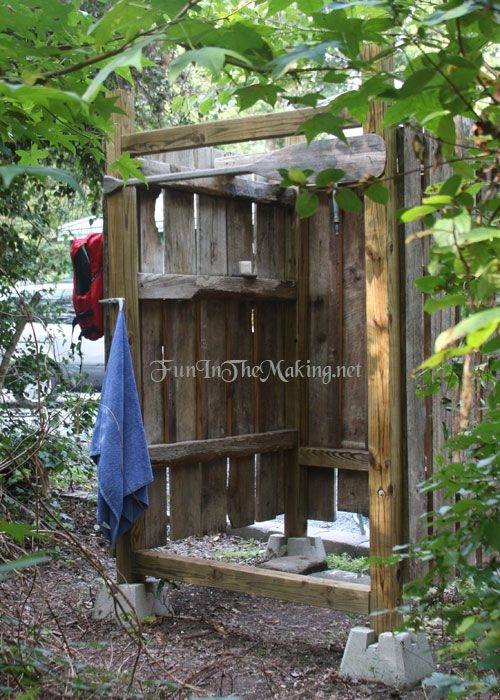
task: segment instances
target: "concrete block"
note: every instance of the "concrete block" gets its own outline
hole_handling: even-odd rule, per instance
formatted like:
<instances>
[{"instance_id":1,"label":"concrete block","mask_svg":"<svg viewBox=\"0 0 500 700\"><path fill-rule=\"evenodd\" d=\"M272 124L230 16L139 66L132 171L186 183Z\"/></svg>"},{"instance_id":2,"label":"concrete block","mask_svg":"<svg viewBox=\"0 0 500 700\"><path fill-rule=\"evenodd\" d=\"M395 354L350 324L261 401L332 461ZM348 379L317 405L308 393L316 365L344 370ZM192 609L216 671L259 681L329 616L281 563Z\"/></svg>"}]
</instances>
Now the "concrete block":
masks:
<instances>
[{"instance_id":1,"label":"concrete block","mask_svg":"<svg viewBox=\"0 0 500 700\"><path fill-rule=\"evenodd\" d=\"M324 546L327 553L346 553L353 557L362 556L368 556L369 552L369 541L367 536L357 532L348 532L338 529L326 530L316 527L310 527L309 532L311 536L316 536L321 537ZM262 541L268 540L273 534L283 538L283 523L277 520L271 520L250 525L240 528L227 528L228 534L248 539L254 539Z\"/></svg>"},{"instance_id":2,"label":"concrete block","mask_svg":"<svg viewBox=\"0 0 500 700\"><path fill-rule=\"evenodd\" d=\"M270 535L268 541L265 554L266 558L275 557L281 557L286 555L287 548L286 546L287 542L287 538L283 535L275 533Z\"/></svg>"},{"instance_id":3,"label":"concrete block","mask_svg":"<svg viewBox=\"0 0 500 700\"><path fill-rule=\"evenodd\" d=\"M412 687L428 676L435 670L431 651L425 634L408 631L397 633L387 632L380 634L377 643L375 634L371 629L363 627L353 627L350 632L340 668L341 673L352 678L380 682L399 689Z\"/></svg>"},{"instance_id":4,"label":"concrete block","mask_svg":"<svg viewBox=\"0 0 500 700\"><path fill-rule=\"evenodd\" d=\"M327 566L326 559L318 559L307 556L302 556L284 556L271 559L261 564L260 567L272 570L305 575L323 571Z\"/></svg>"},{"instance_id":5,"label":"concrete block","mask_svg":"<svg viewBox=\"0 0 500 700\"><path fill-rule=\"evenodd\" d=\"M115 604L115 600L103 582L100 586L94 604L92 615L93 619L100 620L121 616L134 611L140 620L152 616L164 616L172 613L168 598L168 587L164 586L158 593L158 581L150 580L145 583L120 584L118 597L123 610Z\"/></svg>"},{"instance_id":6,"label":"concrete block","mask_svg":"<svg viewBox=\"0 0 500 700\"><path fill-rule=\"evenodd\" d=\"M283 535L277 534L270 534L266 550L266 557L299 556L304 556L319 560L325 559L326 553L321 537L290 537L288 538Z\"/></svg>"}]
</instances>

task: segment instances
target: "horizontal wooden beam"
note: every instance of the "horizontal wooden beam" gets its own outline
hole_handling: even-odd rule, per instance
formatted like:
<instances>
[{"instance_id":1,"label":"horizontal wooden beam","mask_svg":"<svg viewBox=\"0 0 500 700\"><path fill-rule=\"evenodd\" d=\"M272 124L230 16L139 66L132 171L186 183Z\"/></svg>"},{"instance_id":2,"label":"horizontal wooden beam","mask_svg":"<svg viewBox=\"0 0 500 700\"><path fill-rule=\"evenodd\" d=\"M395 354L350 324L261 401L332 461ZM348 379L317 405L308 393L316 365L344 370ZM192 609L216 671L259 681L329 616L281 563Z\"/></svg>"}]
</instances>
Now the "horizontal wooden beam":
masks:
<instances>
[{"instance_id":1,"label":"horizontal wooden beam","mask_svg":"<svg viewBox=\"0 0 500 700\"><path fill-rule=\"evenodd\" d=\"M138 273L138 283L139 299L188 300L198 297L207 297L259 299L292 300L296 298L296 284L291 281L234 276L208 276L144 273Z\"/></svg>"},{"instance_id":2,"label":"horizontal wooden beam","mask_svg":"<svg viewBox=\"0 0 500 700\"><path fill-rule=\"evenodd\" d=\"M174 182L160 183L163 188L234 199L244 199L254 201L258 203L278 203L288 207L295 206L296 190L292 188L283 188L278 185L264 182L257 182L242 176L221 176L217 177L202 178L195 180L179 180Z\"/></svg>"},{"instance_id":3,"label":"horizontal wooden beam","mask_svg":"<svg viewBox=\"0 0 500 700\"><path fill-rule=\"evenodd\" d=\"M127 151L135 155L141 155L209 146L282 137L294 135L303 122L324 110L320 109L303 109L228 120L213 121L200 124L186 125L124 135L121 142L122 150ZM354 122L346 123L346 127L358 125Z\"/></svg>"},{"instance_id":4,"label":"horizontal wooden beam","mask_svg":"<svg viewBox=\"0 0 500 700\"><path fill-rule=\"evenodd\" d=\"M340 469L360 471L368 471L369 465L369 453L365 450L360 450L337 448L328 448L308 446L299 447L299 461L302 466L322 467L329 469Z\"/></svg>"},{"instance_id":5,"label":"horizontal wooden beam","mask_svg":"<svg viewBox=\"0 0 500 700\"><path fill-rule=\"evenodd\" d=\"M342 611L363 614L369 614L370 586L365 584L341 582L267 570L260 568L177 555L157 550L143 550L133 553L133 566L136 573L142 575L149 575L168 580L175 580L193 584L266 597L301 604L327 608Z\"/></svg>"},{"instance_id":6,"label":"horizontal wooden beam","mask_svg":"<svg viewBox=\"0 0 500 700\"><path fill-rule=\"evenodd\" d=\"M187 441L168 444L158 444L149 446L150 457L153 464L173 466L187 462L206 462L221 458L240 457L271 452L290 450L297 446L297 430L288 429L226 437Z\"/></svg>"}]
</instances>

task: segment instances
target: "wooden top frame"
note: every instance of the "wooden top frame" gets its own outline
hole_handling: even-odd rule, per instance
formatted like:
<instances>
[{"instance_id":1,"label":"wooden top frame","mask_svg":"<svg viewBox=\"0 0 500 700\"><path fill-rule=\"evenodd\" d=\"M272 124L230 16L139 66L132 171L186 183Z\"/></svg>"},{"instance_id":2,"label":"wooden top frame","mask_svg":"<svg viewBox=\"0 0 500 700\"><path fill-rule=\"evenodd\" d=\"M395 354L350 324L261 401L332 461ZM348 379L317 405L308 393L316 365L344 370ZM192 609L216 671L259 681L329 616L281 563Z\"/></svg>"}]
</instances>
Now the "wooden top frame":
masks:
<instances>
[{"instance_id":1,"label":"wooden top frame","mask_svg":"<svg viewBox=\"0 0 500 700\"><path fill-rule=\"evenodd\" d=\"M123 151L127 151L135 156L203 147L222 145L233 143L296 135L301 123L326 110L309 108L291 111L252 116L235 119L214 121L198 124L187 125L122 135L121 146ZM352 128L360 125L346 117L346 128Z\"/></svg>"}]
</instances>

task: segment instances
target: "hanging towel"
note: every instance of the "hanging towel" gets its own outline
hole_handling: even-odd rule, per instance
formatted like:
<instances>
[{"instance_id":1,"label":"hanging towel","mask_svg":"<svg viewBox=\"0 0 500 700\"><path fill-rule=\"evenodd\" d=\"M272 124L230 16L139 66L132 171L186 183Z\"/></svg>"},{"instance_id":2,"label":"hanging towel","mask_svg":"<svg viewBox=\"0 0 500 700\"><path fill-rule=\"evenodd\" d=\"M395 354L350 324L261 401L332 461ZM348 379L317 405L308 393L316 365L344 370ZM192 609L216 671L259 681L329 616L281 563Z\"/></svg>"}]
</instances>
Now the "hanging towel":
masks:
<instances>
[{"instance_id":1,"label":"hanging towel","mask_svg":"<svg viewBox=\"0 0 500 700\"><path fill-rule=\"evenodd\" d=\"M91 454L98 467L98 490L97 523L113 545L119 536L126 532L149 505L147 486L153 479L152 470L133 370L124 313L120 309L116 324L103 384L100 404L91 444Z\"/></svg>"}]
</instances>

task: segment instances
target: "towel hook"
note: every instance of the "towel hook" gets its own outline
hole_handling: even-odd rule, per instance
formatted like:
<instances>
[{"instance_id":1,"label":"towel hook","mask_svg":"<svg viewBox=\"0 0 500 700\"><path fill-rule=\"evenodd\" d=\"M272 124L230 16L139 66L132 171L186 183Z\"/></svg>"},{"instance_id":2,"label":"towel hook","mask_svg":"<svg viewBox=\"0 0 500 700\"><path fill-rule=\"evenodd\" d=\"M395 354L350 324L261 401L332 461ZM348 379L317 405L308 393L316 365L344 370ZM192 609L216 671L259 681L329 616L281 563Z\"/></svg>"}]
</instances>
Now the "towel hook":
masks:
<instances>
[{"instance_id":1,"label":"towel hook","mask_svg":"<svg viewBox=\"0 0 500 700\"><path fill-rule=\"evenodd\" d=\"M119 311L122 311L124 307L125 303L125 298L121 297L114 297L112 298L108 298L99 300L99 303L103 304L118 303L119 307Z\"/></svg>"}]
</instances>

